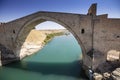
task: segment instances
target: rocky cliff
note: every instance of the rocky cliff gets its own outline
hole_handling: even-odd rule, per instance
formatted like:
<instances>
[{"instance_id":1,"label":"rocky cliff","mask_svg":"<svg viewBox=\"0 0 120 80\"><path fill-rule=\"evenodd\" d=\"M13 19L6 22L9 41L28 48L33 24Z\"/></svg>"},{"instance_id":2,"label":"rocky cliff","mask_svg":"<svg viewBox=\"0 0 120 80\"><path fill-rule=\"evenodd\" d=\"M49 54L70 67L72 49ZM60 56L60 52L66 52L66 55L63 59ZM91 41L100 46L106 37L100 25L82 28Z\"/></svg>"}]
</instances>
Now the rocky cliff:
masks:
<instances>
[{"instance_id":1,"label":"rocky cliff","mask_svg":"<svg viewBox=\"0 0 120 80\"><path fill-rule=\"evenodd\" d=\"M61 33L65 33L67 31L65 30L31 30L31 32L30 32L22 46L19 56L20 56L20 59L25 58L23 57L28 56L32 54L33 54L39 50L44 46L46 41L48 40L46 40L48 36L48 35L52 34L53 35L60 33L61 35ZM55 36L51 36L50 38L54 37Z\"/></svg>"}]
</instances>

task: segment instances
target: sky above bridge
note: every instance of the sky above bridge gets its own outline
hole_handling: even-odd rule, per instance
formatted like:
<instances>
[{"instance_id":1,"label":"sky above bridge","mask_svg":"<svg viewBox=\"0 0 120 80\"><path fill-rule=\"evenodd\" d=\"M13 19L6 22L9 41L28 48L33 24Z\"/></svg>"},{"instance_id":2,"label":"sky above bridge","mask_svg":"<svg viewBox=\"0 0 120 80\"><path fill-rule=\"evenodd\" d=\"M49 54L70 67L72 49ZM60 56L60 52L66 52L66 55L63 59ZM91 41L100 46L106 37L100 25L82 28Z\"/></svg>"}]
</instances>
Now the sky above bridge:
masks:
<instances>
[{"instance_id":1,"label":"sky above bridge","mask_svg":"<svg viewBox=\"0 0 120 80\"><path fill-rule=\"evenodd\" d=\"M62 12L72 13L83 14L87 14L88 9L92 3L97 3L97 15L104 14L108 14L108 17L111 18L120 18L120 0L0 0L0 22L7 22L24 16L34 13L38 11L45 11Z\"/></svg>"}]
</instances>

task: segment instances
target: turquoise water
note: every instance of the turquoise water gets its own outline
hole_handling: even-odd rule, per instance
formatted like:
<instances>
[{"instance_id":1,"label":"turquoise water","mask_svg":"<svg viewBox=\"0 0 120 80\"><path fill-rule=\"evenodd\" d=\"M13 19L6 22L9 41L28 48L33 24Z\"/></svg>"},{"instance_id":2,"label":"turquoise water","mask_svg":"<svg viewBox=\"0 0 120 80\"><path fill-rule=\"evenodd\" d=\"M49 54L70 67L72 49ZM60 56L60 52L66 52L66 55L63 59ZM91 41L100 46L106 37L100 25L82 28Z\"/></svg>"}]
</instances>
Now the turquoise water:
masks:
<instances>
[{"instance_id":1,"label":"turquoise water","mask_svg":"<svg viewBox=\"0 0 120 80\"><path fill-rule=\"evenodd\" d=\"M63 35L65 36L58 36L54 38L53 39L53 40L48 43L43 49L39 51L35 54L24 59L20 62L15 62L11 64L5 65L7 66L0 67L0 80L82 80L86 79L86 77L81 69L80 59L82 54L81 55L81 50L77 42L72 35L67 35L69 36Z\"/></svg>"}]
</instances>

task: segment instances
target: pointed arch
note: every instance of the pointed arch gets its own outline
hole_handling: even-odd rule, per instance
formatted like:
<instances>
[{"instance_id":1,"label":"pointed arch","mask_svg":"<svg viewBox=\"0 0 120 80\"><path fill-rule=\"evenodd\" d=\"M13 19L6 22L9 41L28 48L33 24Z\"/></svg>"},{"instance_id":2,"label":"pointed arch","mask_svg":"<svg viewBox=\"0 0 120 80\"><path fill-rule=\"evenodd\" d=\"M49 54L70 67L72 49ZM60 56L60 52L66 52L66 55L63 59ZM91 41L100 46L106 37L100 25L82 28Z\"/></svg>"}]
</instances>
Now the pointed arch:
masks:
<instances>
[{"instance_id":1,"label":"pointed arch","mask_svg":"<svg viewBox=\"0 0 120 80\"><path fill-rule=\"evenodd\" d=\"M66 28L67 30L71 32L77 41L80 45L80 46L82 49L83 57L86 55L84 55L86 52L84 46L82 43L82 42L78 36L74 31L73 28L72 30L70 26L69 26L63 21L50 17L44 16L39 16L41 17L36 17L29 20L25 23L24 23L19 31L15 40L16 44L17 47L20 48L28 35L31 30L37 25L43 22L47 21L51 21L59 24ZM22 43L20 43L21 40Z\"/></svg>"}]
</instances>

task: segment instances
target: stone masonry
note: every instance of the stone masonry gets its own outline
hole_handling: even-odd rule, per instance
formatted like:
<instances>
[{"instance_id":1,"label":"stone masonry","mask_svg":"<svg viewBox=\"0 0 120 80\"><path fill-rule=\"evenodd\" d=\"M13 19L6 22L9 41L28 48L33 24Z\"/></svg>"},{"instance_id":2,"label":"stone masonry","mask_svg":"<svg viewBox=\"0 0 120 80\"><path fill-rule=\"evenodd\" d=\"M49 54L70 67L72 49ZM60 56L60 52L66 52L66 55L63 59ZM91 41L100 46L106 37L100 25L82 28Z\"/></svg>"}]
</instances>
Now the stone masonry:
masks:
<instances>
[{"instance_id":1,"label":"stone masonry","mask_svg":"<svg viewBox=\"0 0 120 80\"><path fill-rule=\"evenodd\" d=\"M86 69L90 69L90 68L95 71L98 67L100 65L106 62L107 60L108 54L111 55L115 54L116 55L120 54L120 19L109 18L106 16L108 16L107 14L97 15L96 16L97 4L92 4L92 5L89 9L87 15L85 14L75 14L71 13L53 12L46 12L42 11L31 14L15 20L5 23L1 23L0 26L0 45L3 46L5 51L10 51L11 51L11 55L14 55L15 58L19 58L20 51L21 47L23 44L30 31L37 25L45 21L52 21L57 23L63 26L71 32L74 36L78 42L82 49L83 57L83 68ZM113 60L119 60L119 58L117 58ZM5 61L6 58L1 59ZM5 53L1 53L1 54L5 54ZM11 60L13 57L13 56L12 56ZM7 55L5 56L8 57ZM115 55L114 58L116 57ZM3 48L2 49L3 51ZM7 54L7 52L6 53Z\"/></svg>"}]
</instances>

